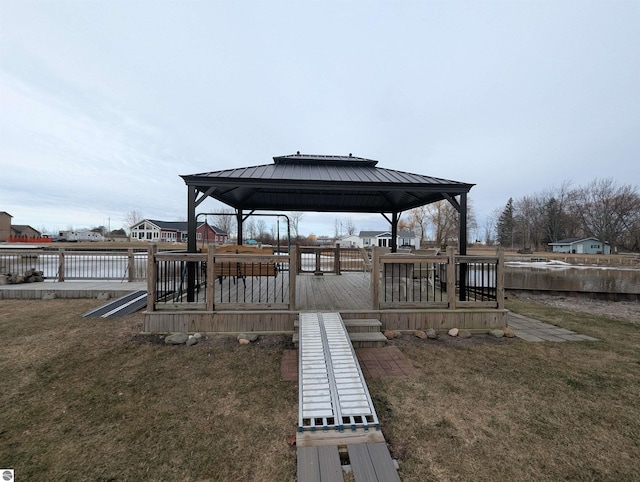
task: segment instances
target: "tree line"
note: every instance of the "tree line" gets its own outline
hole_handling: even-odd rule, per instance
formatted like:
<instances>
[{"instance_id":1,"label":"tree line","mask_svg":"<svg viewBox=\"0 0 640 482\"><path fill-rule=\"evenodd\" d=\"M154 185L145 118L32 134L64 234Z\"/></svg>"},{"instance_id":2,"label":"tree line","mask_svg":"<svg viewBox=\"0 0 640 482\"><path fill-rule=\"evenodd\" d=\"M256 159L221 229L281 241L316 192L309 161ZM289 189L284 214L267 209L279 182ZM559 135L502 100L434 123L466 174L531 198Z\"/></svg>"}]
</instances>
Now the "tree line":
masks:
<instances>
[{"instance_id":1,"label":"tree line","mask_svg":"<svg viewBox=\"0 0 640 482\"><path fill-rule=\"evenodd\" d=\"M637 186L618 183L610 178L595 180L584 186L573 188L568 181L537 194L527 195L516 199L510 198L503 209L493 212L495 241L502 246L509 248L523 247L538 250L548 249L548 243L556 242L567 238L593 237L609 244L612 250L640 251L640 197Z\"/></svg>"}]
</instances>

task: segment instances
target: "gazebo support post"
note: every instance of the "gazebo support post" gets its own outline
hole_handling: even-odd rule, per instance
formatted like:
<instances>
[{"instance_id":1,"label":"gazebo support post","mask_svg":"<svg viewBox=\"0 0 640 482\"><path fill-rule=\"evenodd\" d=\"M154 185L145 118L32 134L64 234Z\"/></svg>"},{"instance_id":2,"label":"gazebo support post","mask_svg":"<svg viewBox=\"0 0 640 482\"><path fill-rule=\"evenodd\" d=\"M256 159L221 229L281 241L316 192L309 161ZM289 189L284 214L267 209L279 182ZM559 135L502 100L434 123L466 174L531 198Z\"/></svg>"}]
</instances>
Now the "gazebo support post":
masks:
<instances>
[{"instance_id":1,"label":"gazebo support post","mask_svg":"<svg viewBox=\"0 0 640 482\"><path fill-rule=\"evenodd\" d=\"M187 230L188 234L187 245L187 253L196 253L196 216L195 212L196 208L197 189L193 186L188 186L188 207ZM195 302L195 276L196 270L195 263L187 262L187 302Z\"/></svg>"},{"instance_id":2,"label":"gazebo support post","mask_svg":"<svg viewBox=\"0 0 640 482\"><path fill-rule=\"evenodd\" d=\"M459 253L463 256L467 254L467 193L460 193L459 210ZM467 270L468 265L464 263L460 263L460 277L459 281L460 301L466 301Z\"/></svg>"},{"instance_id":3,"label":"gazebo support post","mask_svg":"<svg viewBox=\"0 0 640 482\"><path fill-rule=\"evenodd\" d=\"M239 208L238 208L236 212L237 235L237 245L242 245L243 243L243 210Z\"/></svg>"},{"instance_id":4,"label":"gazebo support post","mask_svg":"<svg viewBox=\"0 0 640 482\"><path fill-rule=\"evenodd\" d=\"M398 212L392 212L391 233L391 252L396 253L397 251L397 245L398 225L399 217Z\"/></svg>"}]
</instances>

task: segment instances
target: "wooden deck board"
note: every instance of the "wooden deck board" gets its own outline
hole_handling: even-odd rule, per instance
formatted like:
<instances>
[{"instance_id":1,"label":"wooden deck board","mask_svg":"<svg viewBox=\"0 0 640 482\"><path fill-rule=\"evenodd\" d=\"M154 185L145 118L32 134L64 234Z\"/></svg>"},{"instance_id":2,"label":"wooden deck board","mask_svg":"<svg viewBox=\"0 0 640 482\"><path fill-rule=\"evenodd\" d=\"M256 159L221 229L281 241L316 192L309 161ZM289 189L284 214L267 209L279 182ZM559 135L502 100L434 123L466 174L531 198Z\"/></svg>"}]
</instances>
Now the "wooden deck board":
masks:
<instances>
[{"instance_id":1,"label":"wooden deck board","mask_svg":"<svg viewBox=\"0 0 640 482\"><path fill-rule=\"evenodd\" d=\"M308 447L299 447L297 450L297 480L300 482L344 482L344 480L338 450L338 446L332 446Z\"/></svg>"},{"instance_id":2,"label":"wooden deck board","mask_svg":"<svg viewBox=\"0 0 640 482\"><path fill-rule=\"evenodd\" d=\"M377 477L368 449L368 444L361 444L359 445L349 445L348 448L349 458L351 466L356 482L374 482L379 480Z\"/></svg>"},{"instance_id":3,"label":"wooden deck board","mask_svg":"<svg viewBox=\"0 0 640 482\"><path fill-rule=\"evenodd\" d=\"M401 482L397 472L385 443L375 443L372 444L348 445L348 450L350 462L356 482L372 482L376 481L385 482Z\"/></svg>"},{"instance_id":4,"label":"wooden deck board","mask_svg":"<svg viewBox=\"0 0 640 482\"><path fill-rule=\"evenodd\" d=\"M296 280L296 289L297 295L296 310L326 311L337 310L354 310L371 307L371 302L368 281L363 282L363 273L344 273L340 275L326 274L322 276L316 276L305 274L299 275Z\"/></svg>"},{"instance_id":5,"label":"wooden deck board","mask_svg":"<svg viewBox=\"0 0 640 482\"><path fill-rule=\"evenodd\" d=\"M344 480L337 446L321 446L315 447L318 452L318 457L320 469L320 474L322 482L343 482Z\"/></svg>"}]
</instances>

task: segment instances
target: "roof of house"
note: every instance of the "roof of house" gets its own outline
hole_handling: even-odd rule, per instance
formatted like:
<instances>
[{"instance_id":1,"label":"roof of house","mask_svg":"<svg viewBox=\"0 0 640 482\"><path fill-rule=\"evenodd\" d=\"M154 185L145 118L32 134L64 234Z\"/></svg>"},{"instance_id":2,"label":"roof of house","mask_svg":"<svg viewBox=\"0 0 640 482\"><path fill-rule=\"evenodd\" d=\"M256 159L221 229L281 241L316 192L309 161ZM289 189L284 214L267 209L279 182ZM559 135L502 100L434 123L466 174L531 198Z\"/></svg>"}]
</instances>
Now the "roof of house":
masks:
<instances>
[{"instance_id":1,"label":"roof of house","mask_svg":"<svg viewBox=\"0 0 640 482\"><path fill-rule=\"evenodd\" d=\"M181 176L188 186L192 186L204 196L212 197L236 209L253 210L331 212L400 212L469 192L473 184L443 179L400 171L376 167L378 161L351 156L298 154L273 157L274 163Z\"/></svg>"},{"instance_id":2,"label":"roof of house","mask_svg":"<svg viewBox=\"0 0 640 482\"><path fill-rule=\"evenodd\" d=\"M549 243L549 245L555 246L560 245L569 245L585 241L591 240L599 242L598 238L592 237L583 237L581 238L576 237L572 238L567 238L560 240L556 242ZM609 243L604 243L607 244Z\"/></svg>"},{"instance_id":3,"label":"roof of house","mask_svg":"<svg viewBox=\"0 0 640 482\"><path fill-rule=\"evenodd\" d=\"M391 232L387 230L383 231L360 231L359 237L364 238L375 237L381 235L386 234L390 236ZM411 231L404 230L402 231L398 231L398 238L416 238L415 234Z\"/></svg>"},{"instance_id":4,"label":"roof of house","mask_svg":"<svg viewBox=\"0 0 640 482\"><path fill-rule=\"evenodd\" d=\"M10 228L16 232L21 233L22 231L31 230L39 234L41 233L37 230L28 225L22 225L12 224Z\"/></svg>"},{"instance_id":5,"label":"roof of house","mask_svg":"<svg viewBox=\"0 0 640 482\"><path fill-rule=\"evenodd\" d=\"M188 232L187 221L165 221L149 219L144 220L139 222L134 225L135 227L143 222L147 222L151 223L155 225L162 230L169 230L183 232ZM218 234L227 234L225 231L213 225L208 224L211 229ZM203 226L208 223L202 222L197 223L197 230Z\"/></svg>"}]
</instances>

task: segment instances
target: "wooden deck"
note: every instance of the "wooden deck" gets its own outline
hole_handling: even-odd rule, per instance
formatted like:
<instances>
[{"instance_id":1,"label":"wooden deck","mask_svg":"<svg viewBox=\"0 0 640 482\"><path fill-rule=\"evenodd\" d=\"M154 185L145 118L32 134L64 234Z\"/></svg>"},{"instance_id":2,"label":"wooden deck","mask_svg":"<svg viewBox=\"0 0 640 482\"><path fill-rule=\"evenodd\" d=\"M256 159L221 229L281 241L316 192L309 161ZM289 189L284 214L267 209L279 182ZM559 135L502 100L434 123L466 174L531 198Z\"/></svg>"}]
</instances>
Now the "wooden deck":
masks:
<instances>
[{"instance_id":1,"label":"wooden deck","mask_svg":"<svg viewBox=\"0 0 640 482\"><path fill-rule=\"evenodd\" d=\"M340 275L328 274L321 276L316 276L308 274L300 275L296 278L296 310L304 311L308 310L315 311L332 311L361 310L372 306L369 282L370 273L344 273Z\"/></svg>"}]
</instances>

